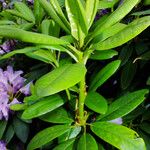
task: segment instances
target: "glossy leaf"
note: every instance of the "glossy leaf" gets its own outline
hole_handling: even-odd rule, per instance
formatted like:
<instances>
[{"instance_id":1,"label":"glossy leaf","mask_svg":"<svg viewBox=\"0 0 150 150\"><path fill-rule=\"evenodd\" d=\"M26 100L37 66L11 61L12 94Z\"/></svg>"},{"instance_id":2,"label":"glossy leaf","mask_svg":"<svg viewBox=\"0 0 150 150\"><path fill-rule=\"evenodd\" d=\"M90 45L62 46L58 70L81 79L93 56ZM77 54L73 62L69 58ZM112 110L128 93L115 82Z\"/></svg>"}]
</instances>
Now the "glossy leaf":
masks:
<instances>
[{"instance_id":1,"label":"glossy leaf","mask_svg":"<svg viewBox=\"0 0 150 150\"><path fill-rule=\"evenodd\" d=\"M102 9L111 8L120 0L107 1L109 0L100 0L99 3L98 9Z\"/></svg>"},{"instance_id":2,"label":"glossy leaf","mask_svg":"<svg viewBox=\"0 0 150 150\"><path fill-rule=\"evenodd\" d=\"M93 79L90 85L90 91L94 91L99 87L106 81L116 72L119 67L121 62L119 61L121 60L118 60L114 61L105 66L102 70L99 71Z\"/></svg>"},{"instance_id":3,"label":"glossy leaf","mask_svg":"<svg viewBox=\"0 0 150 150\"><path fill-rule=\"evenodd\" d=\"M58 143L61 143L69 140L74 138L78 136L81 131L81 127L79 126L73 126L72 128L67 131L67 132L62 135L58 137Z\"/></svg>"},{"instance_id":4,"label":"glossy leaf","mask_svg":"<svg viewBox=\"0 0 150 150\"><path fill-rule=\"evenodd\" d=\"M50 15L53 20L54 18L54 21L58 23L67 33L70 33L70 31L68 27L66 27L66 24L64 24L60 17L59 17L53 7L50 2L47 2L47 0L39 0L40 4L46 12Z\"/></svg>"},{"instance_id":5,"label":"glossy leaf","mask_svg":"<svg viewBox=\"0 0 150 150\"><path fill-rule=\"evenodd\" d=\"M124 67L121 74L121 88L123 89L127 89L130 85L135 76L137 69L137 63L134 63L130 61L128 61L126 65Z\"/></svg>"},{"instance_id":6,"label":"glossy leaf","mask_svg":"<svg viewBox=\"0 0 150 150\"><path fill-rule=\"evenodd\" d=\"M86 17L88 21L88 27L89 29L92 24L94 20L95 16L96 15L99 2L99 0L86 0Z\"/></svg>"},{"instance_id":7,"label":"glossy leaf","mask_svg":"<svg viewBox=\"0 0 150 150\"><path fill-rule=\"evenodd\" d=\"M7 130L4 136L4 139L7 144L10 142L14 135L14 133L15 133L12 125L10 125Z\"/></svg>"},{"instance_id":8,"label":"glossy leaf","mask_svg":"<svg viewBox=\"0 0 150 150\"><path fill-rule=\"evenodd\" d=\"M104 41L105 40L112 36L113 36L125 28L127 25L122 23L117 23L115 24L107 29L108 30L105 30L94 38L92 41L93 44Z\"/></svg>"},{"instance_id":9,"label":"glossy leaf","mask_svg":"<svg viewBox=\"0 0 150 150\"><path fill-rule=\"evenodd\" d=\"M86 99L85 100L85 105L92 110L96 112L101 114L105 114L107 110L108 106L107 107L107 102L105 98L99 94L95 92L89 92L87 95Z\"/></svg>"},{"instance_id":10,"label":"glossy leaf","mask_svg":"<svg viewBox=\"0 0 150 150\"><path fill-rule=\"evenodd\" d=\"M71 150L72 148L72 144L74 143L75 139L71 139L69 140L64 142L55 147L53 150Z\"/></svg>"},{"instance_id":11,"label":"glossy leaf","mask_svg":"<svg viewBox=\"0 0 150 150\"><path fill-rule=\"evenodd\" d=\"M6 128L7 122L5 121L0 120L0 139L1 139L4 133Z\"/></svg>"},{"instance_id":12,"label":"glossy leaf","mask_svg":"<svg viewBox=\"0 0 150 150\"><path fill-rule=\"evenodd\" d=\"M51 0L50 2L55 10L57 14L64 24L65 24L68 29L70 29L70 25L67 19L62 10L58 1L59 0Z\"/></svg>"},{"instance_id":13,"label":"glossy leaf","mask_svg":"<svg viewBox=\"0 0 150 150\"><path fill-rule=\"evenodd\" d=\"M24 143L26 142L28 137L29 131L29 125L17 118L14 118L13 121L13 127L16 134L19 139Z\"/></svg>"},{"instance_id":14,"label":"glossy leaf","mask_svg":"<svg viewBox=\"0 0 150 150\"><path fill-rule=\"evenodd\" d=\"M32 12L27 5L21 2L15 2L14 7L15 5L16 10L21 13L24 17L29 19L30 21L34 22L35 20L35 18Z\"/></svg>"},{"instance_id":15,"label":"glossy leaf","mask_svg":"<svg viewBox=\"0 0 150 150\"><path fill-rule=\"evenodd\" d=\"M98 146L95 139L94 140L93 136L87 133L85 134L83 134L80 138L78 142L77 149L78 150L98 150Z\"/></svg>"},{"instance_id":16,"label":"glossy leaf","mask_svg":"<svg viewBox=\"0 0 150 150\"><path fill-rule=\"evenodd\" d=\"M45 129L36 134L30 142L27 148L27 150L31 150L39 148L44 145L56 138L61 135L68 131L71 127L72 126L64 125L55 125L57 126L53 126Z\"/></svg>"},{"instance_id":17,"label":"glossy leaf","mask_svg":"<svg viewBox=\"0 0 150 150\"><path fill-rule=\"evenodd\" d=\"M40 49L38 50L33 52L29 52L25 54L30 57L35 59L40 60L46 63L55 62L57 63L57 61L54 56L50 50L46 50Z\"/></svg>"},{"instance_id":18,"label":"glossy leaf","mask_svg":"<svg viewBox=\"0 0 150 150\"><path fill-rule=\"evenodd\" d=\"M139 1L140 0L133 0L135 1L131 0L125 0L127 1L123 1L125 2L113 12L105 21L101 26L101 24L97 26L95 30L94 29L94 34L95 36L99 34L104 30L118 22L128 14L132 9Z\"/></svg>"},{"instance_id":19,"label":"glossy leaf","mask_svg":"<svg viewBox=\"0 0 150 150\"><path fill-rule=\"evenodd\" d=\"M112 103L108 108L108 110L106 114L105 115L101 115L98 119L102 120L103 121L107 120L111 120L125 116L127 114L133 110L140 104L144 101L145 97L145 96L149 91L147 89L143 89L143 90L136 91L125 95L119 98Z\"/></svg>"},{"instance_id":20,"label":"glossy leaf","mask_svg":"<svg viewBox=\"0 0 150 150\"><path fill-rule=\"evenodd\" d=\"M64 104L64 100L59 96L58 95L54 95L52 96L46 97L42 99L38 102L28 107L23 113L22 118L25 119L31 119L45 114L52 111L57 108L63 105Z\"/></svg>"},{"instance_id":21,"label":"glossy leaf","mask_svg":"<svg viewBox=\"0 0 150 150\"><path fill-rule=\"evenodd\" d=\"M14 39L20 40L24 42L32 43L37 44L53 45L66 45L67 43L67 42L57 38L50 36L42 34L26 31L12 27L6 26L0 26L0 36Z\"/></svg>"},{"instance_id":22,"label":"glossy leaf","mask_svg":"<svg viewBox=\"0 0 150 150\"><path fill-rule=\"evenodd\" d=\"M126 27L122 30L113 36L103 41L93 45L93 49L94 48L97 50L105 50L114 48L119 46L127 42L135 37L139 34L149 26L150 26L150 18L148 15L147 17L143 17L134 21L131 23ZM127 36L124 36L125 35Z\"/></svg>"},{"instance_id":23,"label":"glossy leaf","mask_svg":"<svg viewBox=\"0 0 150 150\"><path fill-rule=\"evenodd\" d=\"M87 24L86 16L85 11L83 5L80 0L75 0L77 1L71 0L67 0L65 1L66 3L66 8L68 16L71 26L71 33L74 38L78 41L79 41L79 46L82 47L84 43L84 39L87 34L88 29Z\"/></svg>"},{"instance_id":24,"label":"glossy leaf","mask_svg":"<svg viewBox=\"0 0 150 150\"><path fill-rule=\"evenodd\" d=\"M67 112L64 108L60 107L61 108L58 108L54 110L53 111L41 116L40 119L47 122L56 123L71 123L74 121L69 117Z\"/></svg>"},{"instance_id":25,"label":"glossy leaf","mask_svg":"<svg viewBox=\"0 0 150 150\"><path fill-rule=\"evenodd\" d=\"M60 67L45 75L38 80L35 85L35 89L38 96L42 97L54 94L73 86L79 82L81 81L84 76L86 72L86 69L84 65L79 63L77 64L68 64Z\"/></svg>"},{"instance_id":26,"label":"glossy leaf","mask_svg":"<svg viewBox=\"0 0 150 150\"><path fill-rule=\"evenodd\" d=\"M105 141L119 149L124 150L130 149L131 150L146 150L146 148L143 139L139 138L136 132L126 127L119 125L107 122L96 122L91 125L91 130L99 137Z\"/></svg>"},{"instance_id":27,"label":"glossy leaf","mask_svg":"<svg viewBox=\"0 0 150 150\"><path fill-rule=\"evenodd\" d=\"M91 54L90 59L97 60L104 60L112 58L117 55L118 55L118 52L114 50L109 50L107 51L95 51Z\"/></svg>"}]
</instances>

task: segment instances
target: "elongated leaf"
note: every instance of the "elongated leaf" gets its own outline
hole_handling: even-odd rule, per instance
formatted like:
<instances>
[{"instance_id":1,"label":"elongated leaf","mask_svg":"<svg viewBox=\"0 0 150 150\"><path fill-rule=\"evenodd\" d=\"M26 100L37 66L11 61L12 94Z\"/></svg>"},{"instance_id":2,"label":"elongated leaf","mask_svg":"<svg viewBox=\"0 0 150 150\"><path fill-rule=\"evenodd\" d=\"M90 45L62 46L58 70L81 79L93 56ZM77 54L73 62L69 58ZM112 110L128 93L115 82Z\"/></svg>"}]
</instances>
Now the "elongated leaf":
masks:
<instances>
[{"instance_id":1,"label":"elongated leaf","mask_svg":"<svg viewBox=\"0 0 150 150\"><path fill-rule=\"evenodd\" d=\"M104 60L112 58L117 55L118 55L118 52L114 50L110 50L106 51L94 51L94 52L90 57L89 59L98 60Z\"/></svg>"},{"instance_id":2,"label":"elongated leaf","mask_svg":"<svg viewBox=\"0 0 150 150\"><path fill-rule=\"evenodd\" d=\"M24 143L25 143L28 137L29 131L29 125L22 121L17 118L14 118L13 123L14 130L18 138Z\"/></svg>"},{"instance_id":3,"label":"elongated leaf","mask_svg":"<svg viewBox=\"0 0 150 150\"><path fill-rule=\"evenodd\" d=\"M46 144L54 139L68 131L71 127L72 126L64 125L55 125L57 126L50 127L43 130L36 134L30 142L27 148L27 150L31 150L36 149Z\"/></svg>"},{"instance_id":4,"label":"elongated leaf","mask_svg":"<svg viewBox=\"0 0 150 150\"><path fill-rule=\"evenodd\" d=\"M0 139L1 139L6 128L7 122L5 121L0 120Z\"/></svg>"},{"instance_id":5,"label":"elongated leaf","mask_svg":"<svg viewBox=\"0 0 150 150\"><path fill-rule=\"evenodd\" d=\"M0 20L0 25L16 25L16 23L12 21L6 20Z\"/></svg>"},{"instance_id":6,"label":"elongated leaf","mask_svg":"<svg viewBox=\"0 0 150 150\"><path fill-rule=\"evenodd\" d=\"M67 131L67 132L62 135L58 137L58 143L60 143L70 140L68 139L72 139L78 136L81 131L81 127L79 126L75 126L71 128Z\"/></svg>"},{"instance_id":7,"label":"elongated leaf","mask_svg":"<svg viewBox=\"0 0 150 150\"><path fill-rule=\"evenodd\" d=\"M101 42L107 39L112 36L113 36L119 32L120 31L124 29L127 25L126 25L122 23L117 23L115 24L107 29L108 30L105 30L94 38L92 42L94 43Z\"/></svg>"},{"instance_id":8,"label":"elongated leaf","mask_svg":"<svg viewBox=\"0 0 150 150\"><path fill-rule=\"evenodd\" d=\"M12 125L10 125L7 130L4 136L4 139L7 144L10 142L14 135L14 133L15 133Z\"/></svg>"},{"instance_id":9,"label":"elongated leaf","mask_svg":"<svg viewBox=\"0 0 150 150\"><path fill-rule=\"evenodd\" d=\"M70 33L70 31L68 27L66 27L66 26L59 17L55 11L52 5L50 5L52 4L46 1L48 0L39 0L40 3L44 10L50 15L53 20L54 18L54 22L55 21L68 33Z\"/></svg>"},{"instance_id":10,"label":"elongated leaf","mask_svg":"<svg viewBox=\"0 0 150 150\"><path fill-rule=\"evenodd\" d=\"M89 29L92 24L96 14L98 5L99 4L99 0L87 0L86 3L86 15L88 22L88 27Z\"/></svg>"},{"instance_id":11,"label":"elongated leaf","mask_svg":"<svg viewBox=\"0 0 150 150\"><path fill-rule=\"evenodd\" d=\"M65 1L66 3L66 8L68 16L71 26L71 33L74 38L79 41L80 48L81 47L82 47L84 43L84 39L87 34L88 28L87 30L88 26L87 28L87 22L86 18L85 11L82 4L80 0L75 0L77 1L71 0L67 0Z\"/></svg>"},{"instance_id":12,"label":"elongated leaf","mask_svg":"<svg viewBox=\"0 0 150 150\"><path fill-rule=\"evenodd\" d=\"M40 24L42 19L43 19L44 14L45 14L43 9L39 2L39 0L35 0L34 3L34 7L33 11L35 18L36 23L39 24Z\"/></svg>"},{"instance_id":13,"label":"elongated leaf","mask_svg":"<svg viewBox=\"0 0 150 150\"><path fill-rule=\"evenodd\" d=\"M32 12L27 5L22 2L15 2L14 7L15 5L15 7L18 11L19 12L26 18L30 19L30 21L35 22L35 18Z\"/></svg>"},{"instance_id":14,"label":"elongated leaf","mask_svg":"<svg viewBox=\"0 0 150 150\"><path fill-rule=\"evenodd\" d=\"M69 117L67 111L63 108L61 107L57 109L52 111L53 112L50 112L40 117L40 119L47 122L56 123L71 123L74 121Z\"/></svg>"},{"instance_id":15,"label":"elongated leaf","mask_svg":"<svg viewBox=\"0 0 150 150\"><path fill-rule=\"evenodd\" d=\"M18 29L13 27L5 26L0 26L0 36L5 37L6 37L14 39L20 40L24 42L26 42L38 44L53 45L60 45L58 44L62 45L60 44L64 45L65 44L66 46L67 42L57 38L50 36L42 34L36 33L31 32L22 30L23 29Z\"/></svg>"},{"instance_id":16,"label":"elongated leaf","mask_svg":"<svg viewBox=\"0 0 150 150\"><path fill-rule=\"evenodd\" d=\"M126 127L119 125L107 122L95 122L97 123L93 123L91 127L92 131L98 136L105 141L109 143L117 148L121 150L146 150L146 148L143 139L139 138L136 132Z\"/></svg>"},{"instance_id":17,"label":"elongated leaf","mask_svg":"<svg viewBox=\"0 0 150 150\"><path fill-rule=\"evenodd\" d=\"M99 94L95 92L89 92L85 100L85 105L92 110L96 112L101 114L105 114L107 110L108 106L107 107L107 102L105 98Z\"/></svg>"},{"instance_id":18,"label":"elongated leaf","mask_svg":"<svg viewBox=\"0 0 150 150\"><path fill-rule=\"evenodd\" d=\"M38 102L28 107L24 112L22 116L23 119L31 119L45 114L52 111L57 108L64 104L64 100L59 96L58 95L55 95L51 96L44 98Z\"/></svg>"},{"instance_id":19,"label":"elongated leaf","mask_svg":"<svg viewBox=\"0 0 150 150\"><path fill-rule=\"evenodd\" d=\"M79 64L68 64L60 67L45 75L38 80L35 85L35 89L38 96L42 97L54 94L73 86L82 80L83 77L85 76L86 70L85 66L83 64L77 63Z\"/></svg>"},{"instance_id":20,"label":"elongated leaf","mask_svg":"<svg viewBox=\"0 0 150 150\"><path fill-rule=\"evenodd\" d=\"M119 61L121 60L118 60L114 61L110 63L101 70L99 71L101 72L97 72L99 73L95 76L90 85L90 90L93 91L94 91L99 87L108 79L116 72L119 67L121 62Z\"/></svg>"},{"instance_id":21,"label":"elongated leaf","mask_svg":"<svg viewBox=\"0 0 150 150\"><path fill-rule=\"evenodd\" d=\"M95 140L92 135L91 135L87 133L85 134L83 134L80 138L78 143L77 150L98 150L98 146Z\"/></svg>"},{"instance_id":22,"label":"elongated leaf","mask_svg":"<svg viewBox=\"0 0 150 150\"><path fill-rule=\"evenodd\" d=\"M124 1L124 3L108 17L102 25L98 25L94 31L94 34L95 36L99 34L104 30L109 27L118 22L128 14L132 9L139 1L140 0L133 0L135 1L131 0L128 0Z\"/></svg>"},{"instance_id":23,"label":"elongated leaf","mask_svg":"<svg viewBox=\"0 0 150 150\"><path fill-rule=\"evenodd\" d=\"M16 54L23 54L34 51L40 49L37 47L28 47L21 49L12 51L0 57L0 60L9 58L10 57L11 57Z\"/></svg>"},{"instance_id":24,"label":"elongated leaf","mask_svg":"<svg viewBox=\"0 0 150 150\"><path fill-rule=\"evenodd\" d=\"M74 144L75 139L71 139L69 140L64 142L54 148L53 150L71 150L72 146L73 142Z\"/></svg>"},{"instance_id":25,"label":"elongated leaf","mask_svg":"<svg viewBox=\"0 0 150 150\"><path fill-rule=\"evenodd\" d=\"M114 0L110 1L106 0L100 0L99 3L98 9L102 9L111 8L120 0Z\"/></svg>"},{"instance_id":26,"label":"elongated leaf","mask_svg":"<svg viewBox=\"0 0 150 150\"><path fill-rule=\"evenodd\" d=\"M102 120L103 121L107 120L111 120L124 116L133 110L140 104L144 101L145 97L145 96L149 91L145 89L137 91L136 91L125 95L114 101L108 108L108 110L106 114L105 115L101 115L98 119Z\"/></svg>"},{"instance_id":27,"label":"elongated leaf","mask_svg":"<svg viewBox=\"0 0 150 150\"><path fill-rule=\"evenodd\" d=\"M104 50L111 49L115 47L117 47L127 42L135 37L139 34L149 26L150 26L150 17L148 16L146 17L144 17L136 20L131 23L126 27L122 30L113 36L104 41L98 43L93 45L93 49L94 48L97 50ZM124 36L125 35L127 36Z\"/></svg>"},{"instance_id":28,"label":"elongated leaf","mask_svg":"<svg viewBox=\"0 0 150 150\"><path fill-rule=\"evenodd\" d=\"M126 65L124 67L122 71L121 78L121 88L123 89L127 89L130 85L135 76L137 69L137 64L130 61L128 61Z\"/></svg>"},{"instance_id":29,"label":"elongated leaf","mask_svg":"<svg viewBox=\"0 0 150 150\"><path fill-rule=\"evenodd\" d=\"M54 56L50 50L43 50L41 49L33 52L29 52L25 54L30 57L35 59L40 60L46 63L55 62L57 61Z\"/></svg>"},{"instance_id":30,"label":"elongated leaf","mask_svg":"<svg viewBox=\"0 0 150 150\"><path fill-rule=\"evenodd\" d=\"M51 0L50 2L55 10L57 14L59 17L67 27L69 29L70 29L70 25L63 12L58 1L59 0Z\"/></svg>"}]
</instances>

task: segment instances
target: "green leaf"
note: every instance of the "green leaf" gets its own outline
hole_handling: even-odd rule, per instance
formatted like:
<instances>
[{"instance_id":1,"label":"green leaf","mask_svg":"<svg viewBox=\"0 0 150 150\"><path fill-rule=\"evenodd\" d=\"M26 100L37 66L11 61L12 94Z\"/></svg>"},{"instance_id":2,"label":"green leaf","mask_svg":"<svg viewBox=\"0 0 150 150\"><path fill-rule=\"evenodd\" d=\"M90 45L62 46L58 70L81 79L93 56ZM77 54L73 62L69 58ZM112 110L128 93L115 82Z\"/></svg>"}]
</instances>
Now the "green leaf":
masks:
<instances>
[{"instance_id":1,"label":"green leaf","mask_svg":"<svg viewBox=\"0 0 150 150\"><path fill-rule=\"evenodd\" d=\"M35 0L34 3L34 9L33 10L35 18L36 24L40 24L42 19L43 19L44 14L45 14L43 9L39 2L39 0Z\"/></svg>"},{"instance_id":2,"label":"green leaf","mask_svg":"<svg viewBox=\"0 0 150 150\"><path fill-rule=\"evenodd\" d=\"M86 0L86 17L88 21L88 27L89 29L92 24L94 20L95 16L97 12L97 8L98 6L99 0Z\"/></svg>"},{"instance_id":3,"label":"green leaf","mask_svg":"<svg viewBox=\"0 0 150 150\"><path fill-rule=\"evenodd\" d=\"M90 91L97 91L95 90L99 87L106 81L116 72L119 67L121 62L119 61L121 60L118 60L114 61L105 66L102 70L101 69L93 79L90 85Z\"/></svg>"},{"instance_id":4,"label":"green leaf","mask_svg":"<svg viewBox=\"0 0 150 150\"><path fill-rule=\"evenodd\" d=\"M52 19L56 22L68 33L70 33L70 28L65 25L67 24L64 24L64 23L61 19L57 14L52 5L50 5L52 4L46 1L48 0L39 0L40 3L44 10L50 15Z\"/></svg>"},{"instance_id":5,"label":"green leaf","mask_svg":"<svg viewBox=\"0 0 150 150\"><path fill-rule=\"evenodd\" d=\"M126 25L122 23L117 23L115 24L107 29L108 30L105 30L94 38L92 41L92 44L98 43L99 41L99 43L107 39L112 36L113 36L125 28L127 25Z\"/></svg>"},{"instance_id":6,"label":"green leaf","mask_svg":"<svg viewBox=\"0 0 150 150\"><path fill-rule=\"evenodd\" d=\"M150 143L149 140L150 142L150 137L146 134L143 132L139 130L138 129L138 134L142 137L145 143L147 150L149 150L150 148Z\"/></svg>"},{"instance_id":7,"label":"green leaf","mask_svg":"<svg viewBox=\"0 0 150 150\"><path fill-rule=\"evenodd\" d=\"M112 123L106 122L96 122L91 125L91 130L99 137L105 141L119 149L124 150L146 150L146 148L143 139L139 138L136 132L126 127Z\"/></svg>"},{"instance_id":8,"label":"green leaf","mask_svg":"<svg viewBox=\"0 0 150 150\"><path fill-rule=\"evenodd\" d=\"M67 132L62 135L58 137L58 143L60 143L70 140L68 139L72 139L78 136L81 131L81 127L79 126L74 126L67 131Z\"/></svg>"},{"instance_id":9,"label":"green leaf","mask_svg":"<svg viewBox=\"0 0 150 150\"><path fill-rule=\"evenodd\" d=\"M29 21L35 22L35 18L32 12L26 4L21 2L15 2L14 7L15 5L16 10L22 14L26 19L27 17Z\"/></svg>"},{"instance_id":10,"label":"green leaf","mask_svg":"<svg viewBox=\"0 0 150 150\"><path fill-rule=\"evenodd\" d=\"M63 105L64 104L64 100L58 95L54 95L52 96L46 97L42 99L36 103L28 107L23 113L22 118L25 119L31 119L45 114L52 111L57 108Z\"/></svg>"},{"instance_id":11,"label":"green leaf","mask_svg":"<svg viewBox=\"0 0 150 150\"><path fill-rule=\"evenodd\" d=\"M39 50L32 52L30 52L26 53L27 56L35 59L40 60L46 63L57 62L57 61L54 56L50 50L46 50L40 49Z\"/></svg>"},{"instance_id":12,"label":"green leaf","mask_svg":"<svg viewBox=\"0 0 150 150\"><path fill-rule=\"evenodd\" d=\"M67 111L63 108L61 107L58 108L54 110L53 111L41 116L40 119L47 122L56 123L72 123L73 121L68 115Z\"/></svg>"},{"instance_id":13,"label":"green leaf","mask_svg":"<svg viewBox=\"0 0 150 150\"><path fill-rule=\"evenodd\" d=\"M137 69L137 63L133 63L132 61L128 61L126 65L124 67L121 74L121 88L123 89L127 89L130 85L135 76Z\"/></svg>"},{"instance_id":14,"label":"green leaf","mask_svg":"<svg viewBox=\"0 0 150 150\"><path fill-rule=\"evenodd\" d=\"M92 135L91 135L87 133L85 134L83 134L80 138L78 143L77 150L98 150L98 146L95 140Z\"/></svg>"},{"instance_id":15,"label":"green leaf","mask_svg":"<svg viewBox=\"0 0 150 150\"><path fill-rule=\"evenodd\" d=\"M92 110L96 112L101 114L105 114L107 110L108 106L107 107L107 102L105 98L99 94L95 92L89 92L85 100L85 105Z\"/></svg>"},{"instance_id":16,"label":"green leaf","mask_svg":"<svg viewBox=\"0 0 150 150\"><path fill-rule=\"evenodd\" d=\"M3 135L6 128L7 122L8 121L4 121L0 120L0 139L1 139Z\"/></svg>"},{"instance_id":17,"label":"green leaf","mask_svg":"<svg viewBox=\"0 0 150 150\"><path fill-rule=\"evenodd\" d=\"M92 36L95 36L99 34L104 30L118 22L128 14L132 9L139 1L140 0L133 0L135 1L131 0L126 0L121 6L116 9L118 10L115 10L112 14L108 16L104 23L102 24L103 25L99 24L94 31L94 35Z\"/></svg>"},{"instance_id":18,"label":"green leaf","mask_svg":"<svg viewBox=\"0 0 150 150\"><path fill-rule=\"evenodd\" d=\"M0 57L0 60L9 58L10 57L11 57L16 54L23 54L34 51L40 49L37 47L27 47L25 48L17 50L14 50Z\"/></svg>"},{"instance_id":19,"label":"green leaf","mask_svg":"<svg viewBox=\"0 0 150 150\"><path fill-rule=\"evenodd\" d=\"M16 111L18 111L23 110L27 108L27 104L23 103L21 104L16 104L10 105L10 109Z\"/></svg>"},{"instance_id":20,"label":"green leaf","mask_svg":"<svg viewBox=\"0 0 150 150\"><path fill-rule=\"evenodd\" d=\"M71 26L71 33L74 38L78 41L79 41L79 46L82 47L84 43L84 39L87 34L88 30L86 16L85 11L83 5L80 0L75 0L77 1L71 0L67 0L65 1L66 3L66 8L68 16Z\"/></svg>"},{"instance_id":21,"label":"green leaf","mask_svg":"<svg viewBox=\"0 0 150 150\"><path fill-rule=\"evenodd\" d=\"M132 15L136 16L149 15L150 15L150 8L149 10L141 11L133 13Z\"/></svg>"},{"instance_id":22,"label":"green leaf","mask_svg":"<svg viewBox=\"0 0 150 150\"><path fill-rule=\"evenodd\" d=\"M73 144L75 140L76 139L71 139L69 140L68 140L60 144L53 149L54 150L71 150Z\"/></svg>"},{"instance_id":23,"label":"green leaf","mask_svg":"<svg viewBox=\"0 0 150 150\"><path fill-rule=\"evenodd\" d=\"M40 78L36 83L35 85L35 89L38 96L42 97L54 94L59 92L63 90L65 90L73 86L82 80L83 77L85 76L86 70L85 66L83 64L77 63L79 64L67 64L56 69Z\"/></svg>"},{"instance_id":24,"label":"green leaf","mask_svg":"<svg viewBox=\"0 0 150 150\"><path fill-rule=\"evenodd\" d=\"M12 125L10 125L7 130L4 136L4 141L8 144L11 140L13 138L14 134L15 133Z\"/></svg>"},{"instance_id":25,"label":"green leaf","mask_svg":"<svg viewBox=\"0 0 150 150\"><path fill-rule=\"evenodd\" d=\"M27 124L19 119L18 118L14 118L13 120L13 124L14 130L18 138L24 143L27 141L28 136L29 132L29 128L28 124Z\"/></svg>"},{"instance_id":26,"label":"green leaf","mask_svg":"<svg viewBox=\"0 0 150 150\"><path fill-rule=\"evenodd\" d=\"M24 42L32 43L37 44L53 45L64 45L68 44L67 42L57 38L50 36L42 34L26 31L12 27L6 26L0 26L0 36L14 39L20 40Z\"/></svg>"},{"instance_id":27,"label":"green leaf","mask_svg":"<svg viewBox=\"0 0 150 150\"><path fill-rule=\"evenodd\" d=\"M52 5L57 14L62 21L66 26L69 30L70 29L70 25L67 19L62 10L58 1L59 0L51 0L50 2Z\"/></svg>"},{"instance_id":28,"label":"green leaf","mask_svg":"<svg viewBox=\"0 0 150 150\"><path fill-rule=\"evenodd\" d=\"M140 124L140 128L147 133L150 134L150 123L146 122L144 122Z\"/></svg>"},{"instance_id":29,"label":"green leaf","mask_svg":"<svg viewBox=\"0 0 150 150\"><path fill-rule=\"evenodd\" d=\"M61 135L68 131L71 127L72 126L66 125L55 125L57 126L53 126L45 129L36 134L30 142L27 148L27 150L31 150L39 148L44 145L56 138Z\"/></svg>"},{"instance_id":30,"label":"green leaf","mask_svg":"<svg viewBox=\"0 0 150 150\"><path fill-rule=\"evenodd\" d=\"M98 9L102 9L111 8L120 0L114 0L110 1L106 0L100 0L99 3Z\"/></svg>"},{"instance_id":31,"label":"green leaf","mask_svg":"<svg viewBox=\"0 0 150 150\"><path fill-rule=\"evenodd\" d=\"M94 48L97 50L105 50L114 48L119 46L127 42L135 37L139 34L149 26L150 26L150 16L145 16L147 17L143 17L134 21L127 26L122 30L116 34L109 38L103 41L99 42L98 43L93 45L93 49ZM124 36L125 35L127 36Z\"/></svg>"},{"instance_id":32,"label":"green leaf","mask_svg":"<svg viewBox=\"0 0 150 150\"><path fill-rule=\"evenodd\" d=\"M112 58L117 55L118 55L118 52L114 50L108 50L106 51L95 51L91 54L90 59L97 60L104 60Z\"/></svg>"},{"instance_id":33,"label":"green leaf","mask_svg":"<svg viewBox=\"0 0 150 150\"><path fill-rule=\"evenodd\" d=\"M103 120L101 121L111 120L121 117L125 116L127 114L133 110L140 104L144 101L145 97L146 94L150 92L146 89L144 89L142 90L136 91L125 95L119 98L112 103L108 108L108 110L106 114L105 115L101 115L98 119Z\"/></svg>"}]
</instances>

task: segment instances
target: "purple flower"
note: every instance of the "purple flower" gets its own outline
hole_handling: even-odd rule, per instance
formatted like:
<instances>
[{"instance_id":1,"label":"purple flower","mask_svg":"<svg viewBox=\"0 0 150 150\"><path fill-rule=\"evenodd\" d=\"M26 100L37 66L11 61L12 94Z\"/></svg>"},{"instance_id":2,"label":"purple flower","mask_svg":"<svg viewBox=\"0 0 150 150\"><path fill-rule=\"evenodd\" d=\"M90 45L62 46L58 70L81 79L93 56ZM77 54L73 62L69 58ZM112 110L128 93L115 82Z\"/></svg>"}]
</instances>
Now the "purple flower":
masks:
<instances>
[{"instance_id":1,"label":"purple flower","mask_svg":"<svg viewBox=\"0 0 150 150\"><path fill-rule=\"evenodd\" d=\"M12 67L10 66L8 66L6 71L3 71L0 67L0 119L1 121L4 117L6 121L7 119L8 121L9 111L10 105L18 103L20 103L17 99L16 97L21 93L25 94L26 96L29 95L30 95L30 83L25 86L24 85L24 81L25 83L26 79L20 76L24 73L21 71L14 71Z\"/></svg>"},{"instance_id":2,"label":"purple flower","mask_svg":"<svg viewBox=\"0 0 150 150\"><path fill-rule=\"evenodd\" d=\"M0 55L4 54L9 52L15 48L16 42L15 40L9 40L5 41L1 46L0 44Z\"/></svg>"},{"instance_id":3,"label":"purple flower","mask_svg":"<svg viewBox=\"0 0 150 150\"><path fill-rule=\"evenodd\" d=\"M7 150L6 145L7 144L3 141L0 141L0 150Z\"/></svg>"},{"instance_id":4,"label":"purple flower","mask_svg":"<svg viewBox=\"0 0 150 150\"><path fill-rule=\"evenodd\" d=\"M110 122L121 125L123 122L122 118L119 118L109 121Z\"/></svg>"},{"instance_id":5,"label":"purple flower","mask_svg":"<svg viewBox=\"0 0 150 150\"><path fill-rule=\"evenodd\" d=\"M98 20L103 16L109 13L110 12L106 9L101 9L103 10L100 10L97 14L95 18L95 20Z\"/></svg>"}]
</instances>

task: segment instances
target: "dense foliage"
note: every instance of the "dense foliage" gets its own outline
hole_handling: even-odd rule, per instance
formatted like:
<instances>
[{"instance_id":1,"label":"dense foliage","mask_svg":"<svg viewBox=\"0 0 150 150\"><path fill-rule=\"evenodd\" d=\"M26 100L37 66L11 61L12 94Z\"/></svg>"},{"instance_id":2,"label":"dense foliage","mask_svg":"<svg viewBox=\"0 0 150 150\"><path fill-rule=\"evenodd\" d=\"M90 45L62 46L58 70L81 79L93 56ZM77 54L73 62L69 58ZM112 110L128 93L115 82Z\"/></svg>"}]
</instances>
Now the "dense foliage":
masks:
<instances>
[{"instance_id":1,"label":"dense foliage","mask_svg":"<svg viewBox=\"0 0 150 150\"><path fill-rule=\"evenodd\" d=\"M140 1L140 0L52 0L49 1L45 0L14 0L10 1L0 0L0 66L0 150L6 150L6 148L14 150L18 149L20 150L24 149L31 150L35 149L74 150L108 150L112 149L131 150L150 150L150 107L149 97L150 75L148 70L150 62L149 40L150 12L148 8L150 4L149 0Z\"/></svg>"}]
</instances>

